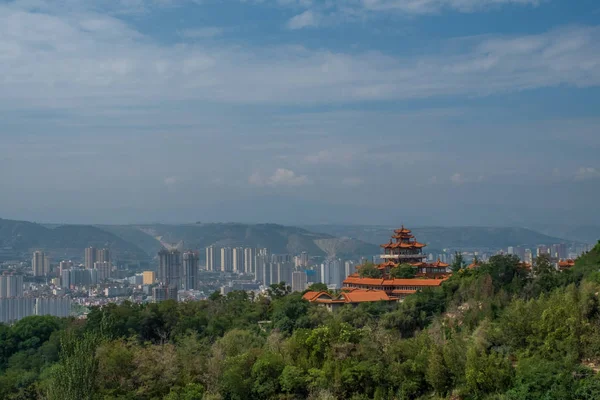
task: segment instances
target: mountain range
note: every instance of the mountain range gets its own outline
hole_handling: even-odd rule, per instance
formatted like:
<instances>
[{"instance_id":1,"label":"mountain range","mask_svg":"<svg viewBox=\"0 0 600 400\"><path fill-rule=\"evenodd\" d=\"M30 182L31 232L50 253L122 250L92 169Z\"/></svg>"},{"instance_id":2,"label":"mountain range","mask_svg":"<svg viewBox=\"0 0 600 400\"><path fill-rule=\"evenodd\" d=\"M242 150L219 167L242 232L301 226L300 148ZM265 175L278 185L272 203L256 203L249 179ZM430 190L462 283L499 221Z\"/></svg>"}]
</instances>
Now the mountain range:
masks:
<instances>
[{"instance_id":1,"label":"mountain range","mask_svg":"<svg viewBox=\"0 0 600 400\"><path fill-rule=\"evenodd\" d=\"M115 258L121 261L150 260L161 248L163 243L177 243L183 240L185 249L200 250L202 256L206 247L212 245L219 247L229 246L267 247L271 252L296 254L305 251L314 256L335 256L351 258L380 254L379 244L388 242L394 226L313 225L298 227L273 224L211 223L179 224L104 225L55 225L0 219L0 260L16 260L29 258L33 250L44 250L54 259L81 259L85 248L90 246L111 248ZM540 244L573 243L568 239L548 235L526 228L502 227L414 227L413 232L419 241L428 244L428 251L447 249L496 249L519 245L533 247ZM593 232L586 232L592 238Z\"/></svg>"}]
</instances>

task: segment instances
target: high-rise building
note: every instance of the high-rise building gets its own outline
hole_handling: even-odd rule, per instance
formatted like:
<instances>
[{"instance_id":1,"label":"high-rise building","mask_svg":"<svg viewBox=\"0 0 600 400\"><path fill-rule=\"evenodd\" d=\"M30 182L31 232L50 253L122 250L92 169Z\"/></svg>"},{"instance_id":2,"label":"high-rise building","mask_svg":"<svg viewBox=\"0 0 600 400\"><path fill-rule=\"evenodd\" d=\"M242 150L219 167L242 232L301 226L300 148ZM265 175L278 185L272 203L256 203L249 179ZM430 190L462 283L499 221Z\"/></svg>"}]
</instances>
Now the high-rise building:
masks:
<instances>
[{"instance_id":1,"label":"high-rise building","mask_svg":"<svg viewBox=\"0 0 600 400\"><path fill-rule=\"evenodd\" d=\"M72 261L68 260L64 260L59 263L59 276L62 276L63 271L71 269L74 265Z\"/></svg>"},{"instance_id":2,"label":"high-rise building","mask_svg":"<svg viewBox=\"0 0 600 400\"><path fill-rule=\"evenodd\" d=\"M536 256L538 257L541 255L547 255L551 252L549 251L550 249L545 245L539 245L537 248L537 252Z\"/></svg>"},{"instance_id":3,"label":"high-rise building","mask_svg":"<svg viewBox=\"0 0 600 400\"><path fill-rule=\"evenodd\" d=\"M271 257L271 261L272 263L276 263L293 262L292 256L289 254L272 254Z\"/></svg>"},{"instance_id":4,"label":"high-rise building","mask_svg":"<svg viewBox=\"0 0 600 400\"><path fill-rule=\"evenodd\" d=\"M32 271L34 276L36 277L45 276L46 268L46 261L47 257L45 256L44 252L40 251L36 251L33 253L32 262Z\"/></svg>"},{"instance_id":5,"label":"high-rise building","mask_svg":"<svg viewBox=\"0 0 600 400\"><path fill-rule=\"evenodd\" d=\"M227 247L223 248L221 248L221 271L224 272L232 272L233 268L233 253L231 248Z\"/></svg>"},{"instance_id":6,"label":"high-rise building","mask_svg":"<svg viewBox=\"0 0 600 400\"><path fill-rule=\"evenodd\" d=\"M100 282L107 280L111 277L112 269L112 263L108 261L104 261L102 262L98 261L94 263L94 268L97 272L97 277Z\"/></svg>"},{"instance_id":7,"label":"high-rise building","mask_svg":"<svg viewBox=\"0 0 600 400\"><path fill-rule=\"evenodd\" d=\"M71 297L50 297L48 298L37 298L35 302L35 306L34 311L35 315L50 315L60 317L67 317L70 315L71 307Z\"/></svg>"},{"instance_id":8,"label":"high-rise building","mask_svg":"<svg viewBox=\"0 0 600 400\"><path fill-rule=\"evenodd\" d=\"M183 254L183 271L182 288L185 290L197 290L198 288L199 257L198 253L190 251L188 251Z\"/></svg>"},{"instance_id":9,"label":"high-rise building","mask_svg":"<svg viewBox=\"0 0 600 400\"><path fill-rule=\"evenodd\" d=\"M215 249L215 247L214 246L210 246L206 248L206 270L209 271L216 271Z\"/></svg>"},{"instance_id":10,"label":"high-rise building","mask_svg":"<svg viewBox=\"0 0 600 400\"><path fill-rule=\"evenodd\" d=\"M63 289L67 289L67 290L71 288L71 279L70 281L71 273L71 269L66 269L61 272L61 286Z\"/></svg>"},{"instance_id":11,"label":"high-rise building","mask_svg":"<svg viewBox=\"0 0 600 400\"><path fill-rule=\"evenodd\" d=\"M507 253L508 255L512 255L515 254L515 250L513 246L509 246L507 249Z\"/></svg>"},{"instance_id":12,"label":"high-rise building","mask_svg":"<svg viewBox=\"0 0 600 400\"><path fill-rule=\"evenodd\" d=\"M14 298L23 296L23 276L5 272L4 274L0 275L0 298Z\"/></svg>"},{"instance_id":13,"label":"high-rise building","mask_svg":"<svg viewBox=\"0 0 600 400\"><path fill-rule=\"evenodd\" d=\"M160 284L152 288L153 302L156 303L167 300L171 299L177 301L178 299L177 289L163 284Z\"/></svg>"},{"instance_id":14,"label":"high-rise building","mask_svg":"<svg viewBox=\"0 0 600 400\"><path fill-rule=\"evenodd\" d=\"M256 250L254 267L255 269L255 279L257 282L261 282L266 285L268 284L264 281L267 269L269 257L268 250L265 248Z\"/></svg>"},{"instance_id":15,"label":"high-rise building","mask_svg":"<svg viewBox=\"0 0 600 400\"><path fill-rule=\"evenodd\" d=\"M335 285L336 288L341 288L342 286L344 270L342 267L342 263L340 259L327 259L322 263L321 268L321 280L323 284L330 285Z\"/></svg>"},{"instance_id":16,"label":"high-rise building","mask_svg":"<svg viewBox=\"0 0 600 400\"><path fill-rule=\"evenodd\" d=\"M252 248L245 248L244 251L244 273L249 274L251 274L255 272L255 250Z\"/></svg>"},{"instance_id":17,"label":"high-rise building","mask_svg":"<svg viewBox=\"0 0 600 400\"><path fill-rule=\"evenodd\" d=\"M355 261L352 261L348 260L350 261L345 261L344 266L344 276L347 277L356 272L356 269L357 265Z\"/></svg>"},{"instance_id":18,"label":"high-rise building","mask_svg":"<svg viewBox=\"0 0 600 400\"><path fill-rule=\"evenodd\" d=\"M565 243L559 243L561 244L556 244L552 245L551 250L551 257L556 258L562 260L568 258L568 254L567 247Z\"/></svg>"},{"instance_id":19,"label":"high-rise building","mask_svg":"<svg viewBox=\"0 0 600 400\"><path fill-rule=\"evenodd\" d=\"M277 270L277 281L272 283L279 283L284 282L289 285L292 283L292 275L294 270L294 266L293 262L289 261L290 262L275 263Z\"/></svg>"},{"instance_id":20,"label":"high-rise building","mask_svg":"<svg viewBox=\"0 0 600 400\"><path fill-rule=\"evenodd\" d=\"M93 269L94 265L94 264L97 260L97 249L93 247L89 247L85 249L84 258L84 265L86 269Z\"/></svg>"},{"instance_id":21,"label":"high-rise building","mask_svg":"<svg viewBox=\"0 0 600 400\"><path fill-rule=\"evenodd\" d=\"M157 275L157 280L168 287L171 290L176 290L180 288L180 281L182 265L180 251L176 249L163 249L158 253L159 259L159 265Z\"/></svg>"},{"instance_id":22,"label":"high-rise building","mask_svg":"<svg viewBox=\"0 0 600 400\"><path fill-rule=\"evenodd\" d=\"M232 249L232 268L233 272L240 273L244 273L244 249L240 247L237 247Z\"/></svg>"},{"instance_id":23,"label":"high-rise building","mask_svg":"<svg viewBox=\"0 0 600 400\"><path fill-rule=\"evenodd\" d=\"M307 252L302 252L300 255L295 257L295 263L297 268L304 267L308 267L309 263L309 257Z\"/></svg>"},{"instance_id":24,"label":"high-rise building","mask_svg":"<svg viewBox=\"0 0 600 400\"><path fill-rule=\"evenodd\" d=\"M111 262L111 254L109 249L105 248L101 249L98 249L96 253L96 262Z\"/></svg>"},{"instance_id":25,"label":"high-rise building","mask_svg":"<svg viewBox=\"0 0 600 400\"><path fill-rule=\"evenodd\" d=\"M153 271L144 271L143 274L143 284L146 285L151 285L155 283L156 277L156 273Z\"/></svg>"},{"instance_id":26,"label":"high-rise building","mask_svg":"<svg viewBox=\"0 0 600 400\"><path fill-rule=\"evenodd\" d=\"M532 264L533 260L533 257L531 249L525 249L524 256L524 257L523 261L526 263Z\"/></svg>"},{"instance_id":27,"label":"high-rise building","mask_svg":"<svg viewBox=\"0 0 600 400\"><path fill-rule=\"evenodd\" d=\"M295 271L292 275L292 291L297 292L301 292L305 290L306 290L307 284L307 275L305 271Z\"/></svg>"}]
</instances>

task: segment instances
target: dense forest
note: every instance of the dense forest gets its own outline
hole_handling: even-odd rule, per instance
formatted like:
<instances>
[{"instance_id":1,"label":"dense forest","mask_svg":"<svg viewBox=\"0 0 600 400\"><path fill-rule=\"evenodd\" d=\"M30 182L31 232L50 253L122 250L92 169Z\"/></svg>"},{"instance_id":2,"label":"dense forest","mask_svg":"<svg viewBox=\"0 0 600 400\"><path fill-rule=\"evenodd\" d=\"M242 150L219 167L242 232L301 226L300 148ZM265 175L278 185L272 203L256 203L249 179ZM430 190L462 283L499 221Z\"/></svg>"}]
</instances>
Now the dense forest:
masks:
<instances>
[{"instance_id":1,"label":"dense forest","mask_svg":"<svg viewBox=\"0 0 600 400\"><path fill-rule=\"evenodd\" d=\"M594 250L578 259L573 269L557 273L545 257L538 258L531 271L523 270L514 256L496 256L476 270L461 269L440 287L410 296L403 302L391 305L374 303L344 308L334 314L303 301L300 294L290 294L284 285L273 285L268 296L252 297L241 291L222 296L215 293L208 301L136 305L128 303L93 309L86 320L28 317L11 326L0 326L0 399L166 399L170 400L299 399L489 399L523 400L551 399L600 399L600 283L600 243Z\"/></svg>"}]
</instances>

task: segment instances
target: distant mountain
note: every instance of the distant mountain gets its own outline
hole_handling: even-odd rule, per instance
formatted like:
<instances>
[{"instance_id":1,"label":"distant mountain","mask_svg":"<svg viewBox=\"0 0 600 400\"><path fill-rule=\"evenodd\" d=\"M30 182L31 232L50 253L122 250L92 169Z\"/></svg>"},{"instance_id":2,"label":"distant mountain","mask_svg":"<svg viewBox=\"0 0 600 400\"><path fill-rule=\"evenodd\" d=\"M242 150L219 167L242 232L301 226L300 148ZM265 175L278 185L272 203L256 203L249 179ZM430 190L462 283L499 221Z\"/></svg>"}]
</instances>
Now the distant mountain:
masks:
<instances>
[{"instance_id":1,"label":"distant mountain","mask_svg":"<svg viewBox=\"0 0 600 400\"><path fill-rule=\"evenodd\" d=\"M199 224L175 225L159 224L132 226L128 229L134 229L155 238L156 242L160 240L169 243L184 241L184 248L203 250L207 247L213 245L218 247L227 246L231 247L242 246L259 248L265 247L274 253L284 253L297 254L305 251L314 256L336 255L342 257L374 254L378 253L378 247L358 240L343 240L343 245L330 247L332 243L339 240L332 235L311 232L305 229L295 227L272 224L206 223L208 224L197 223ZM155 253L157 245L149 242L145 243L136 239L135 243L149 252ZM119 227L118 231L112 228L112 232L119 235L123 238L133 238L134 234Z\"/></svg>"},{"instance_id":2,"label":"distant mountain","mask_svg":"<svg viewBox=\"0 0 600 400\"><path fill-rule=\"evenodd\" d=\"M419 241L427 244L429 249L440 250L446 248L456 249L487 248L494 249L505 248L509 246L533 246L544 244L566 243L571 241L565 239L549 236L526 228L502 227L410 227L413 233ZM320 232L340 237L349 237L373 244L382 244L388 242L393 230L399 227L369 226L319 225L313 225L304 227L315 232Z\"/></svg>"},{"instance_id":3,"label":"distant mountain","mask_svg":"<svg viewBox=\"0 0 600 400\"><path fill-rule=\"evenodd\" d=\"M42 250L50 254L54 258L82 258L85 247L93 246L100 248L110 248L114 255L121 260L136 260L148 258L146 253L138 247L109 232L92 226L80 225L66 225L51 227L29 222L0 219L0 240L1 258L6 259L28 257L33 250Z\"/></svg>"},{"instance_id":4,"label":"distant mountain","mask_svg":"<svg viewBox=\"0 0 600 400\"><path fill-rule=\"evenodd\" d=\"M593 244L597 243L600 239L600 225L540 225L536 225L532 228L547 235L553 235L568 238L572 240L584 243Z\"/></svg>"}]
</instances>

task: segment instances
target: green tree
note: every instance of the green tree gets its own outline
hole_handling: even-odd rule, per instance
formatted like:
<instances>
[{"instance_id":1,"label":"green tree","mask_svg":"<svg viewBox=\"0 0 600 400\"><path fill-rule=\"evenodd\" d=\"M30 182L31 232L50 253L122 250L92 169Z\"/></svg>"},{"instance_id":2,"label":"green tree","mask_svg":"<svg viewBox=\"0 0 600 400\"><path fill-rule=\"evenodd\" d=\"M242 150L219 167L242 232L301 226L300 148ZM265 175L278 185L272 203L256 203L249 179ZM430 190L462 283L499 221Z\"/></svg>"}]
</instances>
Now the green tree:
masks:
<instances>
[{"instance_id":1,"label":"green tree","mask_svg":"<svg viewBox=\"0 0 600 400\"><path fill-rule=\"evenodd\" d=\"M373 278L380 278L382 277L382 273L377 267L375 264L368 262L358 268L359 275L360 277Z\"/></svg>"},{"instance_id":2,"label":"green tree","mask_svg":"<svg viewBox=\"0 0 600 400\"><path fill-rule=\"evenodd\" d=\"M433 345L430 351L426 376L427 382L432 386L436 393L443 397L445 397L451 387L451 376L445 364L442 348L436 345Z\"/></svg>"},{"instance_id":3,"label":"green tree","mask_svg":"<svg viewBox=\"0 0 600 400\"><path fill-rule=\"evenodd\" d=\"M291 287L284 282L281 282L277 284L271 284L268 289L269 296L273 299L278 299L282 298L291 293Z\"/></svg>"},{"instance_id":4,"label":"green tree","mask_svg":"<svg viewBox=\"0 0 600 400\"><path fill-rule=\"evenodd\" d=\"M260 400L267 400L273 398L280 390L279 378L285 366L285 364L281 356L278 354L270 352L265 352L260 357L253 365L251 375L253 383L253 388L252 390L256 398Z\"/></svg>"},{"instance_id":5,"label":"green tree","mask_svg":"<svg viewBox=\"0 0 600 400\"><path fill-rule=\"evenodd\" d=\"M393 278L407 279L414 278L416 274L416 268L408 264L402 264L390 270L390 276Z\"/></svg>"},{"instance_id":6,"label":"green tree","mask_svg":"<svg viewBox=\"0 0 600 400\"><path fill-rule=\"evenodd\" d=\"M70 331L65 333L61 345L60 361L53 368L47 394L48 400L90 400L95 398L96 390L95 380L98 372L98 360L96 356L96 350L100 342L100 337L96 334L87 332L78 338L74 332Z\"/></svg>"},{"instance_id":7,"label":"green tree","mask_svg":"<svg viewBox=\"0 0 600 400\"><path fill-rule=\"evenodd\" d=\"M464 268L465 264L464 259L462 254L458 252L455 252L455 256L453 261L451 265L451 269L453 272L457 272Z\"/></svg>"},{"instance_id":8,"label":"green tree","mask_svg":"<svg viewBox=\"0 0 600 400\"><path fill-rule=\"evenodd\" d=\"M328 288L326 284L322 283L313 283L308 287L307 291L313 291L317 292L328 291Z\"/></svg>"},{"instance_id":9,"label":"green tree","mask_svg":"<svg viewBox=\"0 0 600 400\"><path fill-rule=\"evenodd\" d=\"M283 370L280 377L280 382L281 388L285 393L299 395L297 396L305 397L307 392L307 380L305 372L301 368L291 365L286 365Z\"/></svg>"}]
</instances>

